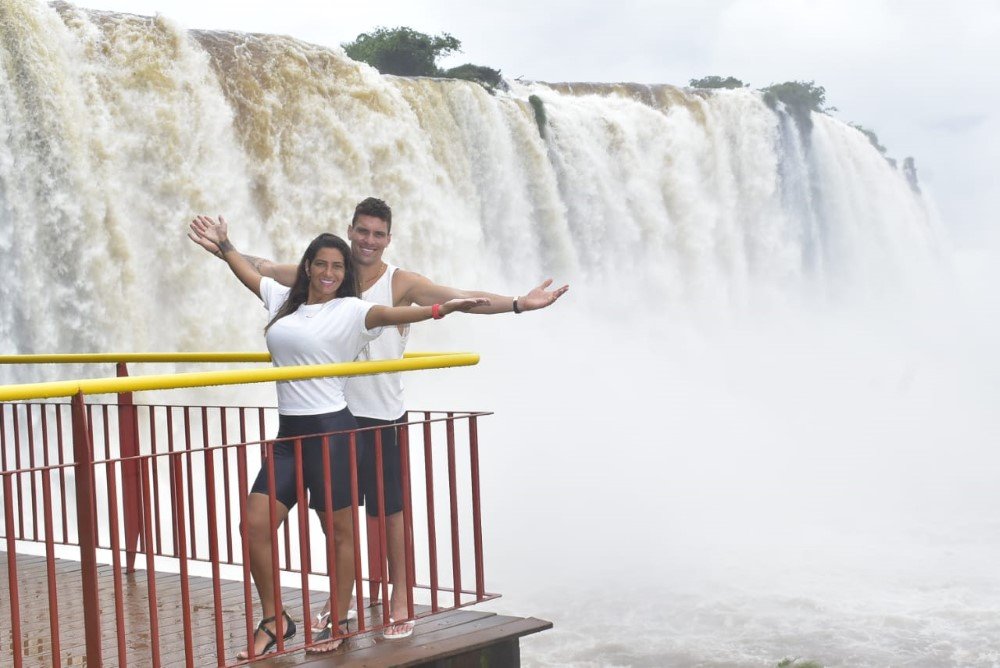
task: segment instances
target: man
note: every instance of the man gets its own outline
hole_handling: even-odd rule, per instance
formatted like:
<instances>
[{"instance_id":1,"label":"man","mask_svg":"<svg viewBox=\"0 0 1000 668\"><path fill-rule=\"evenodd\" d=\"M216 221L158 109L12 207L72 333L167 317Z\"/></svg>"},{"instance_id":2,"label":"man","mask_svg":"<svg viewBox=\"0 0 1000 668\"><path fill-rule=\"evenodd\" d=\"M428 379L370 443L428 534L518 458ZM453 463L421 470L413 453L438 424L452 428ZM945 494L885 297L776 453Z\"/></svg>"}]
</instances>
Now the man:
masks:
<instances>
[{"instance_id":1,"label":"man","mask_svg":"<svg viewBox=\"0 0 1000 668\"><path fill-rule=\"evenodd\" d=\"M514 297L437 285L422 275L395 267L381 258L391 242L392 211L384 201L371 197L358 204L347 232L363 299L388 306L431 305L462 297L487 297L490 305L473 308L470 312L483 314L518 313L548 307L569 289L567 285L550 291L551 278L522 296ZM406 421L401 373L352 377L346 387L348 407L362 428L379 426L383 451L383 471L389 580L392 585L389 614L393 622L384 632L386 639L407 638L413 631L413 621L397 622L408 617L408 598L402 503L402 481L396 424ZM368 517L378 517L374 430L359 433L359 474ZM363 359L397 359L402 357L409 333L408 326L386 328L380 336L369 344ZM296 264L283 265L261 258L246 256L261 274L289 286L295 281ZM196 243L218 255L216 246L193 229L188 236ZM325 614L318 616L318 626L326 626Z\"/></svg>"}]
</instances>

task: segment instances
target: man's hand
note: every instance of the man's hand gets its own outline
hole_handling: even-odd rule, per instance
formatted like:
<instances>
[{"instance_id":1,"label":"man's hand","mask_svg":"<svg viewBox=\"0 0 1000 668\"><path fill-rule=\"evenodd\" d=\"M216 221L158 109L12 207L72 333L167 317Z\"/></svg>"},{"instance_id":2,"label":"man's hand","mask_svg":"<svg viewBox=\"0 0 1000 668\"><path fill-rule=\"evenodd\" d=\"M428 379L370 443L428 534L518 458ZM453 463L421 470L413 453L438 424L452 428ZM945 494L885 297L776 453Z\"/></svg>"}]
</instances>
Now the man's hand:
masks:
<instances>
[{"instance_id":1,"label":"man's hand","mask_svg":"<svg viewBox=\"0 0 1000 668\"><path fill-rule=\"evenodd\" d=\"M570 286L566 285L551 291L546 289L553 283L552 279L547 279L541 284L533 289L523 297L517 297L517 303L520 311L538 310L549 306L555 302L560 297L568 291Z\"/></svg>"}]
</instances>

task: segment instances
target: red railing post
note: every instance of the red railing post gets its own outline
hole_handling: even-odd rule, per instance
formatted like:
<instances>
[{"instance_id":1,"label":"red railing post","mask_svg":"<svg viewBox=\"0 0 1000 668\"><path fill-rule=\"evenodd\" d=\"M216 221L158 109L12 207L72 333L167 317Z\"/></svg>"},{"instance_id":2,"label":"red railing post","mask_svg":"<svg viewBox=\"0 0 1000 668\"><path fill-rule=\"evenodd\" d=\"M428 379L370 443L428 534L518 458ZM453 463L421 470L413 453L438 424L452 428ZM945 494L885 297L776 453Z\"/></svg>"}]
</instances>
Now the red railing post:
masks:
<instances>
[{"instance_id":1,"label":"red railing post","mask_svg":"<svg viewBox=\"0 0 1000 668\"><path fill-rule=\"evenodd\" d=\"M438 595L438 571L436 526L435 513L433 464L431 418L430 412L424 412L423 431L425 479L425 485L427 509L427 527L431 598L431 613L438 612L439 608Z\"/></svg>"},{"instance_id":2,"label":"red railing post","mask_svg":"<svg viewBox=\"0 0 1000 668\"><path fill-rule=\"evenodd\" d=\"M187 536L184 519L185 513L185 503L189 506L193 505L193 500L184 494L184 474L183 453L172 453L169 457L171 483L175 491L175 498L178 505L176 517L176 543L175 550L179 560L182 620L181 629L183 640L185 656L185 665L189 667L194 665L193 648L192 640L193 636L188 559Z\"/></svg>"},{"instance_id":3,"label":"red railing post","mask_svg":"<svg viewBox=\"0 0 1000 668\"><path fill-rule=\"evenodd\" d=\"M132 392L118 393L118 430L120 455L123 459L122 479L126 561L126 573L134 572L136 555L140 536L142 532L142 519L143 515L142 496L139 492L139 470L137 461L131 458L139 454L138 448L136 410ZM117 377L128 377L128 372L126 362L117 362Z\"/></svg>"},{"instance_id":4,"label":"red railing post","mask_svg":"<svg viewBox=\"0 0 1000 668\"><path fill-rule=\"evenodd\" d=\"M376 517L377 541L381 557L378 564L378 577L381 584L381 598L384 603L383 607L383 623L388 625L390 621L389 581L387 555L387 533L385 509L384 469L381 427L374 431L376 494L378 509ZM370 578L375 576L370 573Z\"/></svg>"},{"instance_id":5,"label":"red railing post","mask_svg":"<svg viewBox=\"0 0 1000 668\"><path fill-rule=\"evenodd\" d=\"M369 579L369 604L373 605L381 599L382 570L381 565L385 558L382 552L380 543L378 539L379 533L378 517L366 513L366 524Z\"/></svg>"},{"instance_id":6,"label":"red railing post","mask_svg":"<svg viewBox=\"0 0 1000 668\"><path fill-rule=\"evenodd\" d=\"M360 546L359 502L358 483L357 430L353 429L349 435L349 453L351 504L355 574L355 585L354 589L358 614L359 629L364 631L365 616L362 603L364 594ZM388 601L383 601L384 609L388 610ZM339 608L331 608L331 610L339 610ZM330 494L332 498L332 489Z\"/></svg>"},{"instance_id":7,"label":"red railing post","mask_svg":"<svg viewBox=\"0 0 1000 668\"><path fill-rule=\"evenodd\" d=\"M311 611L309 589L309 576L311 572L311 564L310 555L308 502L305 492L305 487L301 443L296 443L294 450L296 478L296 493L299 528L299 544L300 566L302 589L302 606L304 619L309 620ZM312 623L305 623L305 644L312 644ZM286 525L291 523L289 518ZM331 617L335 614L331 610Z\"/></svg>"},{"instance_id":8,"label":"red railing post","mask_svg":"<svg viewBox=\"0 0 1000 668\"><path fill-rule=\"evenodd\" d=\"M4 520L7 557L8 583L8 597L10 608L10 619L11 647L16 667L22 665L23 649L17 567L16 534L14 528L14 520L15 508L11 480L11 474L2 473L2 480L4 507Z\"/></svg>"},{"instance_id":9,"label":"red railing post","mask_svg":"<svg viewBox=\"0 0 1000 668\"><path fill-rule=\"evenodd\" d=\"M415 617L413 594L416 581L415 576L415 566L413 524L410 468L409 463L409 417L407 413L405 425L396 425L397 433L397 441L399 448L403 498L403 518L405 581L407 600L407 617Z\"/></svg>"},{"instance_id":10,"label":"red railing post","mask_svg":"<svg viewBox=\"0 0 1000 668\"><path fill-rule=\"evenodd\" d=\"M78 528L78 538L80 546L82 591L86 647L86 662L88 667L93 668L102 666L100 603L96 567L96 542L95 538L96 524L93 507L95 496L93 458L87 414L82 392L78 392L72 399L72 416L74 440L74 463Z\"/></svg>"},{"instance_id":11,"label":"red railing post","mask_svg":"<svg viewBox=\"0 0 1000 668\"><path fill-rule=\"evenodd\" d=\"M483 556L482 518L481 513L479 456L477 419L474 414L470 419L469 425L471 488L472 503L476 593L477 600L483 600L485 593L485 586Z\"/></svg>"},{"instance_id":12,"label":"red railing post","mask_svg":"<svg viewBox=\"0 0 1000 668\"><path fill-rule=\"evenodd\" d=\"M152 529L154 525L150 509L157 507L155 503L151 501L150 491L151 487L150 480L157 475L155 462L156 458L152 456L140 461L141 473L140 481L141 485L140 493L143 499L143 517L144 545L146 545L147 595L149 611L149 628L151 664L153 668L160 668L161 664L159 639L160 635L159 626L158 599L156 585L156 575L154 555Z\"/></svg>"},{"instance_id":13,"label":"red railing post","mask_svg":"<svg viewBox=\"0 0 1000 668\"><path fill-rule=\"evenodd\" d=\"M456 452L454 413L448 411L446 423L446 435L451 521L451 534L454 604L458 608L461 604L462 583L461 571L458 492L457 477Z\"/></svg>"},{"instance_id":14,"label":"red railing post","mask_svg":"<svg viewBox=\"0 0 1000 668\"><path fill-rule=\"evenodd\" d=\"M57 666L58 660L61 656L61 648L59 628L58 601L58 594L56 582L54 537L50 471L47 467L43 472L42 479L44 524L45 532L46 568L48 591L49 616L51 651L53 658L53 666ZM13 632L19 635L17 627L13 627Z\"/></svg>"}]
</instances>

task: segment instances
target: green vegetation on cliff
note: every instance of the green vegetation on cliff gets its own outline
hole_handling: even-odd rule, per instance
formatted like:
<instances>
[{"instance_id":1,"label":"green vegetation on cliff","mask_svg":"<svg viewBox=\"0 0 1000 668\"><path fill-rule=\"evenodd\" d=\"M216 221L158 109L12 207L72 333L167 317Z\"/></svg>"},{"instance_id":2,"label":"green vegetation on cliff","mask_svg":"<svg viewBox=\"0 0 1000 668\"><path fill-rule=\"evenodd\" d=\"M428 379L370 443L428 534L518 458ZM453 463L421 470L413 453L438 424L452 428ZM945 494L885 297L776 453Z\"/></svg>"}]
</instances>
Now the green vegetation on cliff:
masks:
<instances>
[{"instance_id":1,"label":"green vegetation on cliff","mask_svg":"<svg viewBox=\"0 0 1000 668\"><path fill-rule=\"evenodd\" d=\"M504 82L500 71L484 66L480 66L469 63L445 70L440 76L448 78L467 80L479 83L491 93L498 89L503 90L507 90L507 84Z\"/></svg>"},{"instance_id":2,"label":"green vegetation on cliff","mask_svg":"<svg viewBox=\"0 0 1000 668\"><path fill-rule=\"evenodd\" d=\"M825 88L812 81L788 81L774 84L759 90L763 95L763 100L770 109L777 109L779 102L788 114L793 118L804 141L808 143L813 125L811 113L826 113L837 111L835 107L827 106ZM732 76L723 77L715 75L689 80L690 87L706 89L732 89L746 87L742 81ZM861 132L893 168L897 168L897 161L890 157L874 131L857 123L850 123L851 127ZM912 190L918 194L920 190L914 158L908 156L903 162L901 170Z\"/></svg>"},{"instance_id":3,"label":"green vegetation on cliff","mask_svg":"<svg viewBox=\"0 0 1000 668\"><path fill-rule=\"evenodd\" d=\"M437 64L438 59L461 51L461 41L447 33L433 36L402 26L394 28L380 27L369 33L361 33L353 42L341 44L347 55L352 59L366 63L376 68L380 73L404 76L425 76L461 79L477 82L491 92L506 87L499 70L469 63L443 71Z\"/></svg>"},{"instance_id":4,"label":"green vegetation on cliff","mask_svg":"<svg viewBox=\"0 0 1000 668\"><path fill-rule=\"evenodd\" d=\"M850 125L866 136L869 141L875 149L876 148L885 157L887 150L885 146L881 144L875 132L859 124L851 122Z\"/></svg>"},{"instance_id":5,"label":"green vegetation on cliff","mask_svg":"<svg viewBox=\"0 0 1000 668\"><path fill-rule=\"evenodd\" d=\"M390 29L381 27L370 33L362 33L352 42L341 45L350 58L367 63L383 73L404 76L439 76L441 72L436 63L438 58L460 51L461 43L458 39L445 32L435 37L415 31L408 27L398 27Z\"/></svg>"},{"instance_id":6,"label":"green vegetation on cliff","mask_svg":"<svg viewBox=\"0 0 1000 668\"><path fill-rule=\"evenodd\" d=\"M530 95L528 101L533 109L537 127L538 127L540 138L545 139L546 133L547 117L543 101L536 95Z\"/></svg>"},{"instance_id":7,"label":"green vegetation on cliff","mask_svg":"<svg viewBox=\"0 0 1000 668\"><path fill-rule=\"evenodd\" d=\"M689 80L689 86L694 88L715 89L733 89L746 87L748 85L736 78L732 77L723 77L715 75L711 75L698 79L693 79Z\"/></svg>"},{"instance_id":8,"label":"green vegetation on cliff","mask_svg":"<svg viewBox=\"0 0 1000 668\"><path fill-rule=\"evenodd\" d=\"M811 112L826 113L837 109L826 106L826 92L824 87L816 85L814 81L787 81L779 84L773 84L763 89L764 101L772 109L776 107L777 103L781 102L803 131L808 133L812 128Z\"/></svg>"}]
</instances>

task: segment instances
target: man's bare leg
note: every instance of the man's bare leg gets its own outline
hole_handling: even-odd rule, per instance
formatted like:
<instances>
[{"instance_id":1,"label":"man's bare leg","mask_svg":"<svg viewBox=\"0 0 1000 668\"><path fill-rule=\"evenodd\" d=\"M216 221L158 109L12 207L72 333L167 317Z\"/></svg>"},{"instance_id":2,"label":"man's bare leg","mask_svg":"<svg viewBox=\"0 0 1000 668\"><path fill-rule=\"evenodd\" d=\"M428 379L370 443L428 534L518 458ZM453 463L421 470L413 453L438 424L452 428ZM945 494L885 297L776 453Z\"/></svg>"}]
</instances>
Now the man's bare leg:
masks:
<instances>
[{"instance_id":1,"label":"man's bare leg","mask_svg":"<svg viewBox=\"0 0 1000 668\"><path fill-rule=\"evenodd\" d=\"M334 549L336 561L335 574L336 581L337 605L336 616L332 617L331 622L346 618L354 582L355 569L354 552L354 528L352 507L347 507L333 512ZM342 644L343 638L331 638L330 640L319 643L307 649L308 652L320 653L335 650ZM326 531L325 513L319 512L320 521L324 531Z\"/></svg>"},{"instance_id":2,"label":"man's bare leg","mask_svg":"<svg viewBox=\"0 0 1000 668\"><path fill-rule=\"evenodd\" d=\"M395 619L404 619L408 616L408 592L406 584L406 566L403 512L398 512L386 517L387 548L389 580L392 587L390 602L390 614Z\"/></svg>"},{"instance_id":3,"label":"man's bare leg","mask_svg":"<svg viewBox=\"0 0 1000 668\"><path fill-rule=\"evenodd\" d=\"M390 617L394 620L405 620L409 615L408 607L407 564L405 548L404 523L403 512L398 512L386 517L387 552L389 577L392 588L390 599ZM385 637L391 639L398 639L408 637L413 631L413 622L394 621L384 632Z\"/></svg>"}]
</instances>

